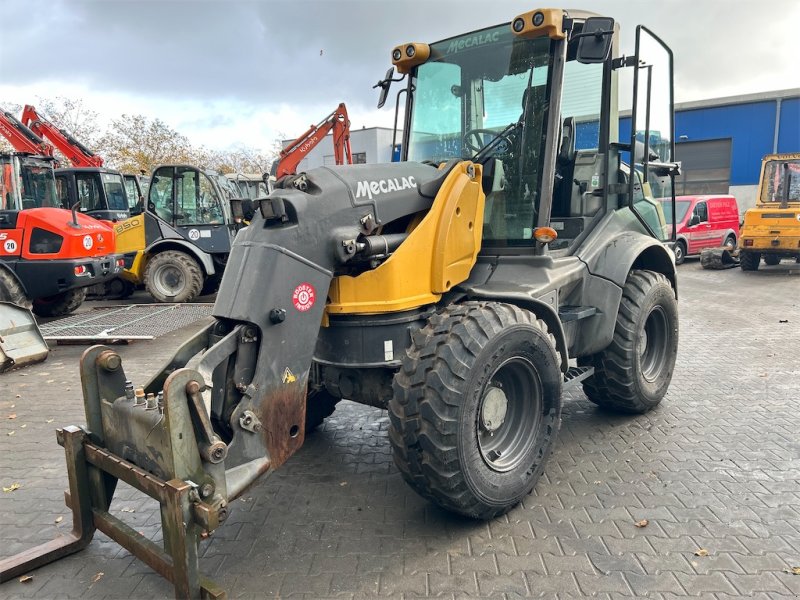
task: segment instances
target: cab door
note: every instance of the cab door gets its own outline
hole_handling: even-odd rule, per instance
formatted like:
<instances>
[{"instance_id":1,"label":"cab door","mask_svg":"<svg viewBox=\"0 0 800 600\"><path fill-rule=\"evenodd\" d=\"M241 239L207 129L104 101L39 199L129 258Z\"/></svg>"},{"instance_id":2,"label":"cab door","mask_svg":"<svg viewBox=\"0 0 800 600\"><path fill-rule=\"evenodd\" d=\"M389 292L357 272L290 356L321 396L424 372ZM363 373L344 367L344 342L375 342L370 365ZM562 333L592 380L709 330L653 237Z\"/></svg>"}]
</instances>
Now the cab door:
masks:
<instances>
[{"instance_id":1,"label":"cab door","mask_svg":"<svg viewBox=\"0 0 800 600\"><path fill-rule=\"evenodd\" d=\"M193 167L180 166L175 168L173 191L174 197L174 227L184 238L211 254L226 253L230 251L231 239L227 216L223 204L223 199L217 187L205 173Z\"/></svg>"},{"instance_id":2,"label":"cab door","mask_svg":"<svg viewBox=\"0 0 800 600\"><path fill-rule=\"evenodd\" d=\"M688 242L687 250L688 254L697 254L704 248L709 246L709 237L711 233L711 226L708 219L708 209L706 201L697 201L687 223L686 232L686 238Z\"/></svg>"}]
</instances>

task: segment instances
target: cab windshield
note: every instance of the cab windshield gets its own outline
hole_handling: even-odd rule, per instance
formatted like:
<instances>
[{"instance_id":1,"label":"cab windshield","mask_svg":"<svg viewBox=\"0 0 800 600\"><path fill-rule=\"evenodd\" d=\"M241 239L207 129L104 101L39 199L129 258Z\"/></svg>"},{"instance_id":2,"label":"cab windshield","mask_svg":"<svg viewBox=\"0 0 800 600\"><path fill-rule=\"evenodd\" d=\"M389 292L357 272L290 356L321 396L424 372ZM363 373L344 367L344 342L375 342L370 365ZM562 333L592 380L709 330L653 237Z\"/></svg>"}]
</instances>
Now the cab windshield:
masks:
<instances>
[{"instance_id":1,"label":"cab windshield","mask_svg":"<svg viewBox=\"0 0 800 600\"><path fill-rule=\"evenodd\" d=\"M431 58L416 69L412 80L413 100L407 143L407 160L442 162L453 158L470 159L483 149L480 161L485 167L484 175L492 177L491 189L487 194L483 236L485 244L497 246L530 246L538 210L547 107L549 102L549 76L550 38L522 39L513 35L508 24L499 26L442 41L431 46Z\"/></svg>"},{"instance_id":2,"label":"cab windshield","mask_svg":"<svg viewBox=\"0 0 800 600\"><path fill-rule=\"evenodd\" d=\"M764 183L761 194L761 202L781 202L785 201L794 202L800 201L800 159L792 160L771 160L766 163L764 170Z\"/></svg>"},{"instance_id":3,"label":"cab windshield","mask_svg":"<svg viewBox=\"0 0 800 600\"><path fill-rule=\"evenodd\" d=\"M49 164L45 165L39 161L23 158L20 160L19 187L23 209L47 207L60 207L56 194L54 173L52 168Z\"/></svg>"}]
</instances>

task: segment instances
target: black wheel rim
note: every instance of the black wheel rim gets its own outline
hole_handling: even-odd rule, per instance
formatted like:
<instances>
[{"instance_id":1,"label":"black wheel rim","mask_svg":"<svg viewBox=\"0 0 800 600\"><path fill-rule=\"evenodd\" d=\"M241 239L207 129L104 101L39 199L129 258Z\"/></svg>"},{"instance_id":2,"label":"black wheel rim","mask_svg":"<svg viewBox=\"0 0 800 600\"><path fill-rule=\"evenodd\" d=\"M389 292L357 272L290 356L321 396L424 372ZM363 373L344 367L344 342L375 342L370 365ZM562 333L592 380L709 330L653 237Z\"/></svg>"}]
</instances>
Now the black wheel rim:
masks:
<instances>
[{"instance_id":1,"label":"black wheel rim","mask_svg":"<svg viewBox=\"0 0 800 600\"><path fill-rule=\"evenodd\" d=\"M542 422L543 395L541 382L538 373L531 362L525 358L516 357L507 360L496 369L484 387L478 409L476 428L479 451L483 459L490 468L499 472L506 472L514 469L524 462L531 449L537 442L537 434Z\"/></svg>"},{"instance_id":2,"label":"black wheel rim","mask_svg":"<svg viewBox=\"0 0 800 600\"><path fill-rule=\"evenodd\" d=\"M649 313L645 322L640 341L639 354L642 374L645 380L652 382L658 378L664 365L667 354L668 340L668 318L662 306L655 306Z\"/></svg>"}]
</instances>

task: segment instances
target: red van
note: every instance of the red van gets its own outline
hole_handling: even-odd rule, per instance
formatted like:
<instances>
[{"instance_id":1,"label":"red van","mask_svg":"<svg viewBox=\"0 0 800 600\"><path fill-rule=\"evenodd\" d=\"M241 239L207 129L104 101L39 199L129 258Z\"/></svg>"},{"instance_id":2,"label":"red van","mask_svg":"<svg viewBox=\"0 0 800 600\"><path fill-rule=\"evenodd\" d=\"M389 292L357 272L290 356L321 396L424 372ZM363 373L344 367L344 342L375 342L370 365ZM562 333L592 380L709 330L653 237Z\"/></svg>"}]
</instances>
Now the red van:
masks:
<instances>
[{"instance_id":1,"label":"red van","mask_svg":"<svg viewBox=\"0 0 800 600\"><path fill-rule=\"evenodd\" d=\"M687 255L697 255L705 248L715 248L727 244L736 245L739 235L739 211L736 199L730 195L700 195L696 196L677 196L676 201L677 241L675 248L675 264L681 264ZM665 203L664 208L666 220L671 224L671 212Z\"/></svg>"}]
</instances>

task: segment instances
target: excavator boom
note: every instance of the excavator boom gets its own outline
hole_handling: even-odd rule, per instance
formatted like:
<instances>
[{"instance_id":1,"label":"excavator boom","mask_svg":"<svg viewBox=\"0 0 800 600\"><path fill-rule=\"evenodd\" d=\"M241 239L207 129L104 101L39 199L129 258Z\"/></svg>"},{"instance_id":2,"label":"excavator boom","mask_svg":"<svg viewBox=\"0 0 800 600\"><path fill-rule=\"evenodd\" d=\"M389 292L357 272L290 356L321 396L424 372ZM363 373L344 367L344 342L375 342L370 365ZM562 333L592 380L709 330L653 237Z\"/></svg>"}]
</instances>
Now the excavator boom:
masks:
<instances>
[{"instance_id":1,"label":"excavator boom","mask_svg":"<svg viewBox=\"0 0 800 600\"><path fill-rule=\"evenodd\" d=\"M350 142L350 123L345 104L341 102L338 107L316 125L311 125L308 130L289 144L281 152L274 175L279 179L284 176L296 173L297 167L304 157L326 137L328 133L332 131L335 161L336 165L352 164L352 154Z\"/></svg>"},{"instance_id":2,"label":"excavator boom","mask_svg":"<svg viewBox=\"0 0 800 600\"><path fill-rule=\"evenodd\" d=\"M32 105L25 105L22 115L22 124L28 127L39 137L48 139L70 162L75 167L101 167L104 163L103 159L90 150L66 131L57 127L45 118L40 115Z\"/></svg>"},{"instance_id":3,"label":"excavator boom","mask_svg":"<svg viewBox=\"0 0 800 600\"><path fill-rule=\"evenodd\" d=\"M38 135L13 116L10 112L4 111L0 114L0 132L9 142L16 152L24 152L37 155L53 156L53 146L46 142Z\"/></svg>"}]
</instances>

